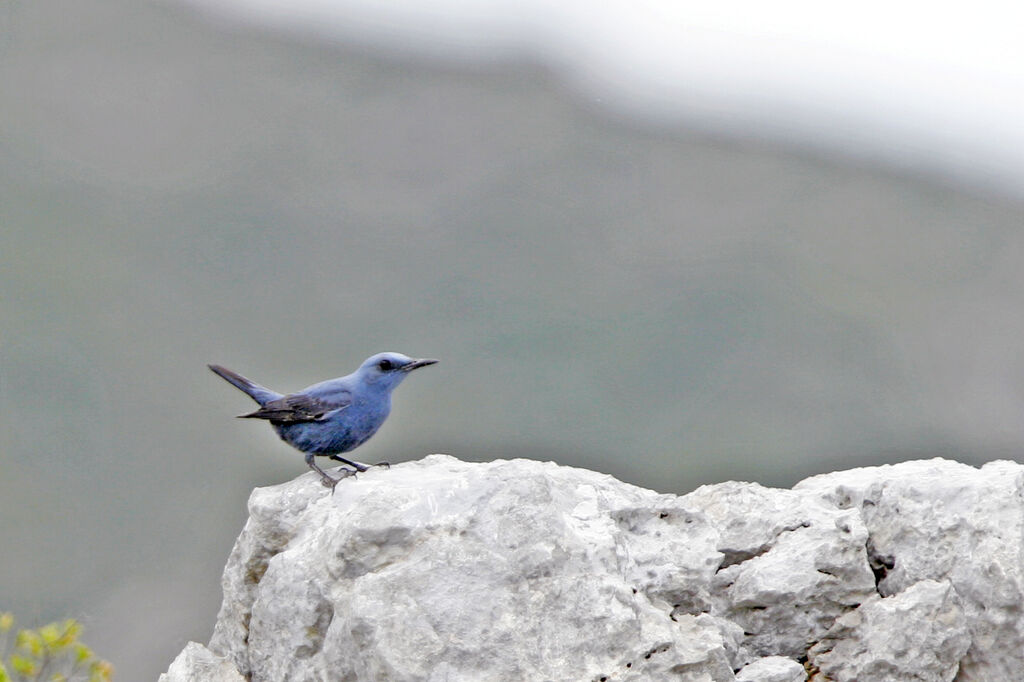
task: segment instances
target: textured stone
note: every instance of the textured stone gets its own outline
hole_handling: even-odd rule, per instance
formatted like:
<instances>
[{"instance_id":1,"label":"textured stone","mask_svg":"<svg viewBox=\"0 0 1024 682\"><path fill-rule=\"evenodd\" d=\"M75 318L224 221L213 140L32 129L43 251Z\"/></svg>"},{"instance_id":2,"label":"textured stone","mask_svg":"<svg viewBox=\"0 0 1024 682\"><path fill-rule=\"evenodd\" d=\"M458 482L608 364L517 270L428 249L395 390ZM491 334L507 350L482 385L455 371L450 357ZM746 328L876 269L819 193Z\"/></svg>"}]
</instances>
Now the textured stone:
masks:
<instances>
[{"instance_id":1,"label":"textured stone","mask_svg":"<svg viewBox=\"0 0 1024 682\"><path fill-rule=\"evenodd\" d=\"M957 682L987 682L1020 679L1024 664L1024 496L1024 468L1015 462L992 461L979 469L948 460L936 459L825 474L808 479L795 486L795 492L816 494L838 507L858 511L869 532L869 559L878 574L878 592L884 596L897 595L922 580L947 581L953 586L965 617L972 644L960 666Z\"/></svg>"},{"instance_id":2,"label":"textured stone","mask_svg":"<svg viewBox=\"0 0 1024 682\"><path fill-rule=\"evenodd\" d=\"M161 675L158 682L245 682L244 678L230 662L221 657L216 656L201 644L190 641L169 667L168 672Z\"/></svg>"},{"instance_id":3,"label":"textured stone","mask_svg":"<svg viewBox=\"0 0 1024 682\"><path fill-rule=\"evenodd\" d=\"M442 455L367 473L341 484L333 497L308 475L282 486L254 491L250 501L250 518L229 560L224 579L225 599L210 648L229 657L253 680L397 680L622 679L733 680L726 641L737 633L712 617L672 612L675 598L709 604L708 587L722 556L715 549L717 535L700 512L687 509L678 498L630 486L596 473L523 460L470 465Z\"/></svg>"},{"instance_id":4,"label":"textured stone","mask_svg":"<svg viewBox=\"0 0 1024 682\"><path fill-rule=\"evenodd\" d=\"M791 659L778 656L771 656L758 659L743 667L736 675L737 682L806 682L807 678L806 671L803 666Z\"/></svg>"},{"instance_id":5,"label":"textured stone","mask_svg":"<svg viewBox=\"0 0 1024 682\"><path fill-rule=\"evenodd\" d=\"M809 650L809 660L821 672L812 676L812 682L887 682L891 680L918 680L922 682L949 682L957 676L960 662L971 643L965 617L954 590L948 581L939 582L924 579L899 594L885 598L875 595L855 610L838 619L825 637Z\"/></svg>"},{"instance_id":6,"label":"textured stone","mask_svg":"<svg viewBox=\"0 0 1024 682\"><path fill-rule=\"evenodd\" d=\"M867 531L855 510L840 509L817 498L786 490L770 489L754 484L727 483L703 487L680 499L683 504L704 511L711 525L720 532L718 548L725 556L710 585L714 607L711 612L740 626L745 633L737 663L742 664L764 656L781 655L797 659L805 654L808 644L822 638L835 619L877 592L866 554Z\"/></svg>"},{"instance_id":7,"label":"textured stone","mask_svg":"<svg viewBox=\"0 0 1024 682\"><path fill-rule=\"evenodd\" d=\"M1023 657L1024 468L1001 461L977 469L942 459L813 476L788 491L732 482L703 487L685 496L660 495L593 472L524 460L472 464L437 455L342 481L333 497L311 473L285 484L252 492L249 519L232 552L223 576L224 599L209 650L225 657L252 682L334 680L344 681L651 680L793 682L806 679L804 661L816 680L973 681L1018 679Z\"/></svg>"}]
</instances>

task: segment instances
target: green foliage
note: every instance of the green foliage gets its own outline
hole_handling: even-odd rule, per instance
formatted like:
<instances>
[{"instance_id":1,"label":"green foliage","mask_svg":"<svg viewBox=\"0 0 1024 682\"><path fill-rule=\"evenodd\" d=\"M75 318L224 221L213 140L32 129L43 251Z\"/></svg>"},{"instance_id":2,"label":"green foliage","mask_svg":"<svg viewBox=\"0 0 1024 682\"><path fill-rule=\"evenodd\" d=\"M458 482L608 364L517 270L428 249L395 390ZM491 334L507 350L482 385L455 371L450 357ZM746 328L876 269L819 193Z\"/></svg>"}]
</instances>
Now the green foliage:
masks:
<instances>
[{"instance_id":1,"label":"green foliage","mask_svg":"<svg viewBox=\"0 0 1024 682\"><path fill-rule=\"evenodd\" d=\"M113 675L113 668L109 662L96 658L92 650L78 639L82 631L81 624L72 619L51 623L36 629L18 629L11 638L15 622L13 614L0 612L0 682L111 682Z\"/></svg>"}]
</instances>

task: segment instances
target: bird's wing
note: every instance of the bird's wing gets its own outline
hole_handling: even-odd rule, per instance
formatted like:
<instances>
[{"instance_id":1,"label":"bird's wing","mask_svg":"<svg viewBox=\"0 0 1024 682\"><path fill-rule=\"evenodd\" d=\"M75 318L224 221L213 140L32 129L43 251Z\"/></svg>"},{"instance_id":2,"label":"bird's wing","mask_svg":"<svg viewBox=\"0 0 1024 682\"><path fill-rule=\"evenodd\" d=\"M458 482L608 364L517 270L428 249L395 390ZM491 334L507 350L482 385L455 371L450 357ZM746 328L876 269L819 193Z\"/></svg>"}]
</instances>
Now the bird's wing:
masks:
<instances>
[{"instance_id":1,"label":"bird's wing","mask_svg":"<svg viewBox=\"0 0 1024 682\"><path fill-rule=\"evenodd\" d=\"M277 423L285 424L318 421L323 419L329 414L345 409L351 404L351 396L346 394L334 395L330 399L318 398L305 393L288 394L279 399L268 402L259 409L251 413L239 416L245 418L252 418L265 419Z\"/></svg>"}]
</instances>

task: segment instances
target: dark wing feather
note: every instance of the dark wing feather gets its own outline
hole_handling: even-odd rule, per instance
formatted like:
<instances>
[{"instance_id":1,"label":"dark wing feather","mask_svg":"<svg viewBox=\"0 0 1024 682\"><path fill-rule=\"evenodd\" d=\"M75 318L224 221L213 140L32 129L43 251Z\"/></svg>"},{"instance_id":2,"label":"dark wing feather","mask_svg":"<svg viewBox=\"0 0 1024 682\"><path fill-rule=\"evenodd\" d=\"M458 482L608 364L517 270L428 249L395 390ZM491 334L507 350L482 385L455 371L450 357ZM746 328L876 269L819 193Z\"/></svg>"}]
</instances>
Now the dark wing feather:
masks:
<instances>
[{"instance_id":1,"label":"dark wing feather","mask_svg":"<svg viewBox=\"0 0 1024 682\"><path fill-rule=\"evenodd\" d=\"M287 424L316 421L323 418L327 413L347 407L351 401L347 399L327 401L300 393L287 395L279 399L268 402L259 409L249 414L238 415L243 418L250 418L265 419L275 423Z\"/></svg>"}]
</instances>

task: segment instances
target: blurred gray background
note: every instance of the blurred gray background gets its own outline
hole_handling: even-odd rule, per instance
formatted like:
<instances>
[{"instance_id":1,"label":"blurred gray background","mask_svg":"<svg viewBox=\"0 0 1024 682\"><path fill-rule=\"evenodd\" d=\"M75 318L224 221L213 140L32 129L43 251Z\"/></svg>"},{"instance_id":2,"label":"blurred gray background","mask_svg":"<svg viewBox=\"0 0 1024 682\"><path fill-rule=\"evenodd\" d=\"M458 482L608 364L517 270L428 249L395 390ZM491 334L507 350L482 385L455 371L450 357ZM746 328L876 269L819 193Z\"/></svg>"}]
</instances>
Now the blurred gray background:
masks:
<instances>
[{"instance_id":1,"label":"blurred gray background","mask_svg":"<svg viewBox=\"0 0 1024 682\"><path fill-rule=\"evenodd\" d=\"M757 124L758 109L737 120L706 106L695 88L689 112L644 116L581 85L529 51L424 50L326 29L313 35L172 3L6 0L0 7L0 604L28 624L73 615L86 623L85 640L118 667L118 680L153 680L189 639L208 640L220 601L219 574L244 520L249 491L305 473L303 460L262 425L234 419L250 402L204 367L216 361L283 392L351 371L370 353L385 349L442 359L397 392L392 419L357 457L398 462L441 451L470 461L526 456L604 471L637 485L678 493L731 478L785 486L816 472L940 455L971 463L1020 457L1024 436L1024 210L1010 148L1001 160L958 153L944 166L942 144L860 146L873 129L848 137L822 119L809 133ZM764 115L785 117L781 104Z\"/></svg>"}]
</instances>

